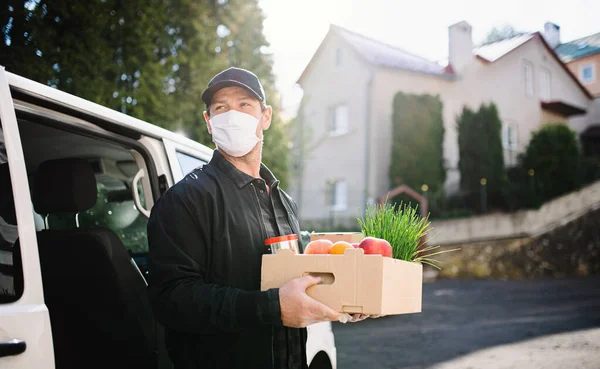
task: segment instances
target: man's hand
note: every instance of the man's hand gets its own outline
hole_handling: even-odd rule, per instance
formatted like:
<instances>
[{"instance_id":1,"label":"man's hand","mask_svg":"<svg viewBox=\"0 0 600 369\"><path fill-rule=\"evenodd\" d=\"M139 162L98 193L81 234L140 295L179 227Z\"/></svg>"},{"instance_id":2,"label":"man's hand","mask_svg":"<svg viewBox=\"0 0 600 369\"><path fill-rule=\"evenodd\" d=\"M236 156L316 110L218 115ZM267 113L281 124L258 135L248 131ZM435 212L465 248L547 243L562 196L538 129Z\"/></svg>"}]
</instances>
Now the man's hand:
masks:
<instances>
[{"instance_id":1,"label":"man's hand","mask_svg":"<svg viewBox=\"0 0 600 369\"><path fill-rule=\"evenodd\" d=\"M282 321L284 326L295 328L303 328L315 323L330 321L337 321L342 314L315 300L306 294L306 289L314 285L321 283L321 278L310 276L305 276L290 281L283 285L279 290L279 295Z\"/></svg>"},{"instance_id":2,"label":"man's hand","mask_svg":"<svg viewBox=\"0 0 600 369\"><path fill-rule=\"evenodd\" d=\"M377 315L359 314L352 314L351 319L348 321L352 323L362 321L368 318L379 318L385 316L383 315Z\"/></svg>"}]
</instances>

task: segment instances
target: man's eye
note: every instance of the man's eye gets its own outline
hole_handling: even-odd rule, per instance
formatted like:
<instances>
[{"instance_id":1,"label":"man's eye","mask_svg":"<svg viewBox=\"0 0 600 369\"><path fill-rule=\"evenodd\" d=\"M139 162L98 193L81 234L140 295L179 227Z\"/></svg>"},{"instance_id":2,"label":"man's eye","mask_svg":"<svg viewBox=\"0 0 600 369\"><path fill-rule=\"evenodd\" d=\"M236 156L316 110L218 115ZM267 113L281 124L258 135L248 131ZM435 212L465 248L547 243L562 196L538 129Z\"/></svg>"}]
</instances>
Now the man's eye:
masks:
<instances>
[{"instance_id":1,"label":"man's eye","mask_svg":"<svg viewBox=\"0 0 600 369\"><path fill-rule=\"evenodd\" d=\"M223 106L217 106L215 109L217 112L218 110L223 108Z\"/></svg>"},{"instance_id":2,"label":"man's eye","mask_svg":"<svg viewBox=\"0 0 600 369\"><path fill-rule=\"evenodd\" d=\"M244 107L245 106L249 106L251 105L245 102L243 102L243 104L242 102L240 106Z\"/></svg>"}]
</instances>

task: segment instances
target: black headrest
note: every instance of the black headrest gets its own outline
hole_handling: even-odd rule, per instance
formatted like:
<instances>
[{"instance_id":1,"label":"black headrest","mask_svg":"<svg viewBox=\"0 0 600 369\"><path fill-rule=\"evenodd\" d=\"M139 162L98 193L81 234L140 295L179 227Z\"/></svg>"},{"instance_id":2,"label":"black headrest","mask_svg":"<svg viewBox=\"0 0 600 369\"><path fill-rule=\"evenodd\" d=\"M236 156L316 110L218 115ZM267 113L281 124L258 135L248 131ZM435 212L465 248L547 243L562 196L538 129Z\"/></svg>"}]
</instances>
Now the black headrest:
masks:
<instances>
[{"instance_id":1,"label":"black headrest","mask_svg":"<svg viewBox=\"0 0 600 369\"><path fill-rule=\"evenodd\" d=\"M63 213L75 213L88 210L95 205L97 197L96 181L92 165L83 159L74 158L70 159L64 159L52 160L44 162L39 166L35 175L33 193L33 203L36 212L40 214Z\"/></svg>"},{"instance_id":2,"label":"black headrest","mask_svg":"<svg viewBox=\"0 0 600 369\"><path fill-rule=\"evenodd\" d=\"M0 188L4 189L0 192L0 217L7 223L13 225L17 224L14 202L13 194L12 190L11 179L9 171L8 163L0 164Z\"/></svg>"}]
</instances>

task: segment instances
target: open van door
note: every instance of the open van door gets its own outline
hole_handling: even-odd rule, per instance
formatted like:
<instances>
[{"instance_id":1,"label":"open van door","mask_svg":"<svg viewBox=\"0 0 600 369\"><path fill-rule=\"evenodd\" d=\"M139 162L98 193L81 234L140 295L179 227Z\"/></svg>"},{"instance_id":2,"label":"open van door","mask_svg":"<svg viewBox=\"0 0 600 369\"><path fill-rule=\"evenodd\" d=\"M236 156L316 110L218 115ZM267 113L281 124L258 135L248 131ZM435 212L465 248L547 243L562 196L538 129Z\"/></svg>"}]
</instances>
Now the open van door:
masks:
<instances>
[{"instance_id":1,"label":"open van door","mask_svg":"<svg viewBox=\"0 0 600 369\"><path fill-rule=\"evenodd\" d=\"M0 180L0 250L0 368L27 369L31 368L50 369L55 367L51 329L48 310L44 303L43 291L34 220L24 157L13 102L4 68L0 65ZM20 245L21 254L14 254L15 243ZM18 280L23 282L14 283Z\"/></svg>"}]
</instances>

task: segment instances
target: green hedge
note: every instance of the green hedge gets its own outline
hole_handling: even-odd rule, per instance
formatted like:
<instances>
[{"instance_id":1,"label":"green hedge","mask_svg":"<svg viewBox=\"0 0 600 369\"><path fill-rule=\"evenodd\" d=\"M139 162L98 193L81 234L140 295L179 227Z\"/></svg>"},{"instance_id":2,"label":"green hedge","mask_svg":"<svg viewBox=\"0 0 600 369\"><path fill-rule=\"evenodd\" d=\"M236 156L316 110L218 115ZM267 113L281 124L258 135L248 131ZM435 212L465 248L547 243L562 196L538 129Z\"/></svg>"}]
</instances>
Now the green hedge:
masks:
<instances>
[{"instance_id":1,"label":"green hedge","mask_svg":"<svg viewBox=\"0 0 600 369\"><path fill-rule=\"evenodd\" d=\"M537 131L533 132L531 139L524 153L519 155L517 167L510 170L509 175L514 208L537 208L544 203L569 192L576 190L585 185L600 179L600 158L591 156L583 156L577 141L576 133L563 123L545 125Z\"/></svg>"},{"instance_id":2,"label":"green hedge","mask_svg":"<svg viewBox=\"0 0 600 369\"><path fill-rule=\"evenodd\" d=\"M420 191L421 186L426 183L431 191L436 191L442 188L446 177L443 159L443 145L444 131L442 115L442 103L439 96L406 94L400 92L395 95L393 103L392 130L392 154L389 174L390 178L390 188L394 188L401 184L405 184L415 190Z\"/></svg>"}]
</instances>

